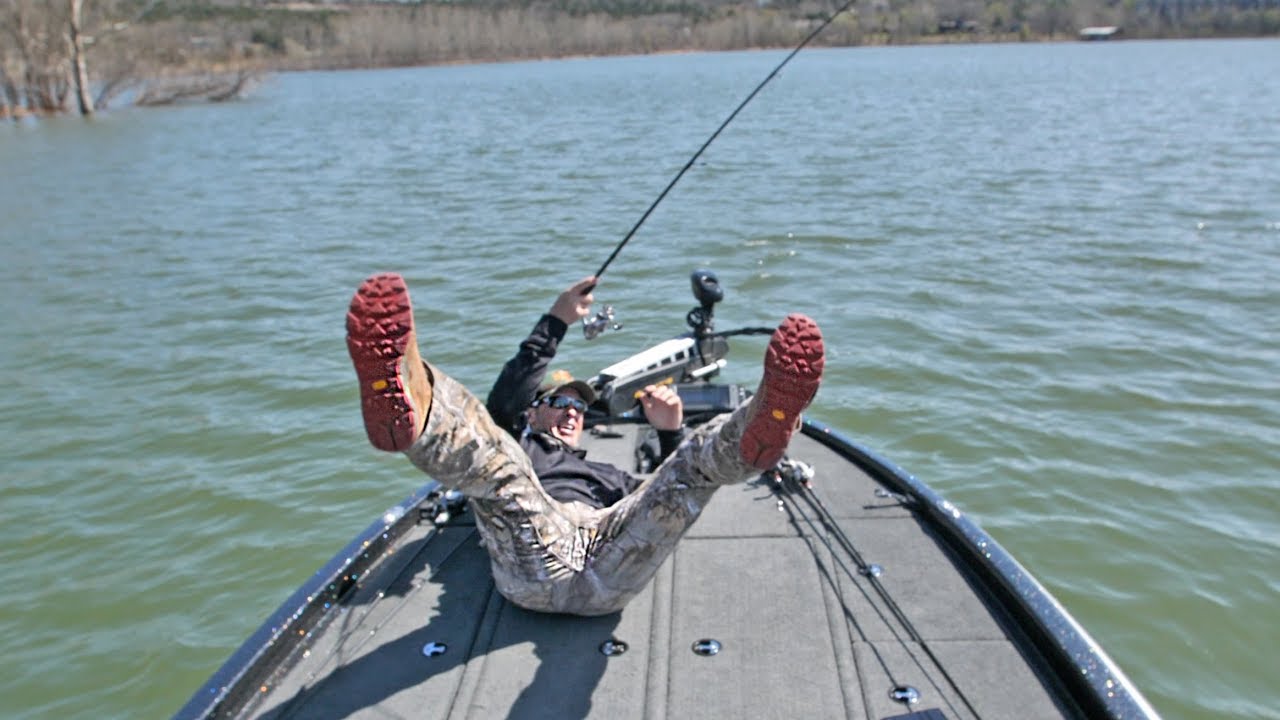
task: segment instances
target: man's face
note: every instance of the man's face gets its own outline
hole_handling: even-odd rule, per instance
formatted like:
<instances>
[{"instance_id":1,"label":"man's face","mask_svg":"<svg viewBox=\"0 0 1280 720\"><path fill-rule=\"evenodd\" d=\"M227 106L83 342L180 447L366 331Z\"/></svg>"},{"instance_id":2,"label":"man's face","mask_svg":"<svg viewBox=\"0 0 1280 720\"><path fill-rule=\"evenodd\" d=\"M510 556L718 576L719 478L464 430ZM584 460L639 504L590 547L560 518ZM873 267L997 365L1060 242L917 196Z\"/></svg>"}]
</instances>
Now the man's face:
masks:
<instances>
[{"instance_id":1,"label":"man's face","mask_svg":"<svg viewBox=\"0 0 1280 720\"><path fill-rule=\"evenodd\" d=\"M579 393L571 388L565 388L539 401L530 411L529 424L533 430L548 433L570 446L577 447L582 431L583 410L585 406Z\"/></svg>"}]
</instances>

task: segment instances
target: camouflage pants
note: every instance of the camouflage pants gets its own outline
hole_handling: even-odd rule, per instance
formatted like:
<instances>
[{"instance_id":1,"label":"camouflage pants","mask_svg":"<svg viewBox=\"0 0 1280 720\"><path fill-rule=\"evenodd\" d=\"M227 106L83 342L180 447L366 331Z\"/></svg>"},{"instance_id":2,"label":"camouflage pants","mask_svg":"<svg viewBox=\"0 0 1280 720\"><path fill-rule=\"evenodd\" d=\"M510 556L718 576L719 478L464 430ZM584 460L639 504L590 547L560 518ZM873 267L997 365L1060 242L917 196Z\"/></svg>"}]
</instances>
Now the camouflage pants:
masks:
<instances>
[{"instance_id":1,"label":"camouflage pants","mask_svg":"<svg viewBox=\"0 0 1280 720\"><path fill-rule=\"evenodd\" d=\"M467 495L483 542L489 553L496 587L509 601L530 610L596 616L618 611L647 584L719 486L742 481L758 472L741 459L739 445L750 403L701 426L637 489L611 507L600 509L574 502L563 503L548 496L535 476L529 458L517 441L493 422L483 404L463 386L433 367L433 398L425 431L405 453L417 467L448 487Z\"/></svg>"}]
</instances>

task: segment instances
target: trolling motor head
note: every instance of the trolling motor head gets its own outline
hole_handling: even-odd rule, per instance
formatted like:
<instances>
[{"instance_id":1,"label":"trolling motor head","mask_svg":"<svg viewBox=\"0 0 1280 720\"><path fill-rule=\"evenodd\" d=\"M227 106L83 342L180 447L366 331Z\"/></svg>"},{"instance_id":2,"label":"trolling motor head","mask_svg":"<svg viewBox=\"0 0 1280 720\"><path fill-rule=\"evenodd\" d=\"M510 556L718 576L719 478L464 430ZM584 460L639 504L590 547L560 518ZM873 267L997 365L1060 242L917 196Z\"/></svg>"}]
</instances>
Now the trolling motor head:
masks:
<instances>
[{"instance_id":1,"label":"trolling motor head","mask_svg":"<svg viewBox=\"0 0 1280 720\"><path fill-rule=\"evenodd\" d=\"M691 283L694 295L704 309L710 310L714 304L723 300L724 293L714 272L706 269L696 269L691 275Z\"/></svg>"},{"instance_id":2,"label":"trolling motor head","mask_svg":"<svg viewBox=\"0 0 1280 720\"><path fill-rule=\"evenodd\" d=\"M696 269L691 275L691 283L694 296L699 303L699 307L692 309L686 317L687 322L694 330L696 335L700 337L707 335L713 328L714 305L724 299L724 292L714 272L706 269Z\"/></svg>"}]
</instances>

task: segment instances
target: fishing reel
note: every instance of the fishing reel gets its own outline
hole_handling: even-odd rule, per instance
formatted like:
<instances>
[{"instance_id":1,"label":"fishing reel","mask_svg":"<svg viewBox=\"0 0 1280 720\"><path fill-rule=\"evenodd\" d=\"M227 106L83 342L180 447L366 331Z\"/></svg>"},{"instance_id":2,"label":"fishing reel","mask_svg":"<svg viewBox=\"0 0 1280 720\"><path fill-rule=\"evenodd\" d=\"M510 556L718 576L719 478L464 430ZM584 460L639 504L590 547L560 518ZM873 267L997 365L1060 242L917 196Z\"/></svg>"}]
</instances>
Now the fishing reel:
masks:
<instances>
[{"instance_id":1,"label":"fishing reel","mask_svg":"<svg viewBox=\"0 0 1280 720\"><path fill-rule=\"evenodd\" d=\"M592 340L599 336L606 330L620 330L623 326L615 321L615 311L613 305L606 305L592 319L582 318L583 333L586 340Z\"/></svg>"},{"instance_id":2,"label":"fishing reel","mask_svg":"<svg viewBox=\"0 0 1280 720\"><path fill-rule=\"evenodd\" d=\"M779 510L784 510L784 502L781 496L793 494L802 494L813 487L813 482L816 472L813 466L800 460L784 457L777 465L761 474L761 479L765 481L777 497Z\"/></svg>"},{"instance_id":3,"label":"fishing reel","mask_svg":"<svg viewBox=\"0 0 1280 720\"><path fill-rule=\"evenodd\" d=\"M466 508L466 497L457 490L440 488L430 492L423 503L419 508L419 522L431 522L438 527L446 525L453 519L463 514Z\"/></svg>"},{"instance_id":4,"label":"fishing reel","mask_svg":"<svg viewBox=\"0 0 1280 720\"><path fill-rule=\"evenodd\" d=\"M770 471L772 480L784 484L811 488L816 472L811 464L795 459L785 457Z\"/></svg>"}]
</instances>

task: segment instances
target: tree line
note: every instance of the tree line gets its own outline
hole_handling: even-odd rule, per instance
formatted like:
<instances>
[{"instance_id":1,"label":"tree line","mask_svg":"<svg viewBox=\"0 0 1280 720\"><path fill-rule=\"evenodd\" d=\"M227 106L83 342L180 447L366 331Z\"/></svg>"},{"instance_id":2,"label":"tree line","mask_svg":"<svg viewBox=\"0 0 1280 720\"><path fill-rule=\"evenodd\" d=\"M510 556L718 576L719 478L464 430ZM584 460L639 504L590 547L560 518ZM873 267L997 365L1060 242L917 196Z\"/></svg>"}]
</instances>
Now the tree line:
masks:
<instances>
[{"instance_id":1,"label":"tree line","mask_svg":"<svg viewBox=\"0 0 1280 720\"><path fill-rule=\"evenodd\" d=\"M794 46L843 3L836 0L450 0L345 2L265 0L0 0L0 117L71 112L90 114L124 97L136 104L162 104L194 99L217 101L239 97L266 71L354 68L684 51L710 51ZM1280 0L859 0L814 40L814 45L838 46L962 42L1015 42L1074 39L1085 26L1116 27L1115 37L1142 38L1252 37L1280 35Z\"/></svg>"}]
</instances>

